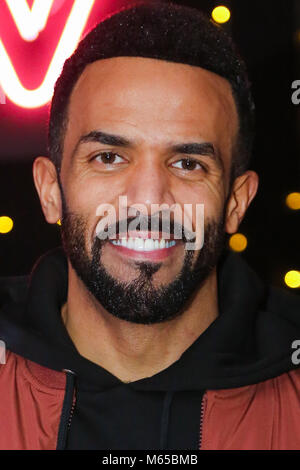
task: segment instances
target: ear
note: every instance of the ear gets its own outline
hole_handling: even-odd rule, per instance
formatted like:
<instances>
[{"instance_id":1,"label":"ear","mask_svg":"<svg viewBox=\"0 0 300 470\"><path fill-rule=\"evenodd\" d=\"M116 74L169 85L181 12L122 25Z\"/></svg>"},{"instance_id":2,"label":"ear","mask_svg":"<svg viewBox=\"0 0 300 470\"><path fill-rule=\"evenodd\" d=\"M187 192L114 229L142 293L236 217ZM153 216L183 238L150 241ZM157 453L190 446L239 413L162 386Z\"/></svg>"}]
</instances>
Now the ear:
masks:
<instances>
[{"instance_id":1,"label":"ear","mask_svg":"<svg viewBox=\"0 0 300 470\"><path fill-rule=\"evenodd\" d=\"M49 158L40 156L41 157L36 158L33 164L33 177L35 186L38 193L44 215L48 223L56 223L61 217L61 199L60 188L57 179L57 174L55 166Z\"/></svg>"},{"instance_id":2,"label":"ear","mask_svg":"<svg viewBox=\"0 0 300 470\"><path fill-rule=\"evenodd\" d=\"M229 199L227 203L226 216L226 221L225 228L227 233L231 234L237 232L239 226L244 217L246 211L257 192L259 180L258 174L253 171L247 171L240 176L236 178L233 184L231 194Z\"/></svg>"}]
</instances>

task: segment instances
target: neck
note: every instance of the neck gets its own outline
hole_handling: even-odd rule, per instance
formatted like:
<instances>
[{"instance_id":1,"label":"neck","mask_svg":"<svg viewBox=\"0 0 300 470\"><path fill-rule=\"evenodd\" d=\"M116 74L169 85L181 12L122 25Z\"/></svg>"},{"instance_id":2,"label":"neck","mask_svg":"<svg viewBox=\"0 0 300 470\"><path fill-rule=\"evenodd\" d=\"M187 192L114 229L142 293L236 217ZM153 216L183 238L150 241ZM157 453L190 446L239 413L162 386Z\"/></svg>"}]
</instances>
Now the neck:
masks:
<instances>
[{"instance_id":1,"label":"neck","mask_svg":"<svg viewBox=\"0 0 300 470\"><path fill-rule=\"evenodd\" d=\"M161 323L149 325L137 324L118 319L106 311L91 295L77 276L69 264L68 298L61 311L63 321L70 336L80 355L104 368L124 382L130 382L154 375L173 364L183 353L208 327L218 316L216 270L214 270L195 295L191 303L184 312L174 319Z\"/></svg>"}]
</instances>

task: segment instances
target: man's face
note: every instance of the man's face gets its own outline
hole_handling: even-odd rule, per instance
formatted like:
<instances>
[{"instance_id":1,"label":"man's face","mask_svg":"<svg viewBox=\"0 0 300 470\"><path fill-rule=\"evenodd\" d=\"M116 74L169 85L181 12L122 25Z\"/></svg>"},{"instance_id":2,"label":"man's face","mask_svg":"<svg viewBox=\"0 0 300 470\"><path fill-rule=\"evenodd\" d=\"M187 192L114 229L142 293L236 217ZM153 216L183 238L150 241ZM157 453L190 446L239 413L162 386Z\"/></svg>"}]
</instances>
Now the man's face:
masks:
<instances>
[{"instance_id":1,"label":"man's face","mask_svg":"<svg viewBox=\"0 0 300 470\"><path fill-rule=\"evenodd\" d=\"M170 319L178 315L214 269L223 246L226 199L228 195L232 152L238 126L238 118L229 83L217 75L197 67L146 58L121 57L98 61L85 68L71 95L61 171L62 195L62 236L63 244L75 272L89 290L108 312L122 319L139 323L153 323ZM149 220L153 214L153 204L181 207L184 214L184 205L189 205L191 226L198 237L204 231L204 244L201 249L185 250L185 240L172 240L171 246L163 248L149 241L147 250L135 238L150 238L148 231L136 229L128 233L116 231L116 238L127 238L122 246L109 239L102 240L97 236L99 224L105 215L98 208L105 203L114 209L118 221L125 218L120 216L120 196L126 196L128 207L139 207L140 214ZM204 227L196 223L197 206L204 204ZM157 238L173 239L174 231L169 234L157 233ZM185 221L174 215L174 222L184 229Z\"/></svg>"}]
</instances>

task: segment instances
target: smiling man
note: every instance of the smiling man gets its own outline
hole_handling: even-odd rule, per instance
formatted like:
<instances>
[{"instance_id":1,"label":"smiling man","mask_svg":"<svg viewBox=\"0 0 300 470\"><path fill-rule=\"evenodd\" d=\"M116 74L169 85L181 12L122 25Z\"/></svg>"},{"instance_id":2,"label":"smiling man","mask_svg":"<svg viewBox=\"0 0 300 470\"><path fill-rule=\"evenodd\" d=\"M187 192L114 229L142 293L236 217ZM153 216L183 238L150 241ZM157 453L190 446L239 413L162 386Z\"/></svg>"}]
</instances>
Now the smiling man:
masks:
<instances>
[{"instance_id":1,"label":"smiling man","mask_svg":"<svg viewBox=\"0 0 300 470\"><path fill-rule=\"evenodd\" d=\"M3 302L0 324L1 338L7 345L7 362L1 368L0 381L1 401L0 448L5 449L263 449L300 448L299 374L292 358L292 342L300 337L299 299L266 286L240 257L224 250L226 235L236 232L257 190L259 176L248 169L253 133L253 105L245 67L228 36L198 11L169 3L141 3L110 16L100 23L84 38L71 58L67 60L55 87L49 125L49 157L37 157L33 167L34 181L47 222L54 223L61 219L62 247L47 253L37 261L28 280L2 280Z\"/></svg>"}]
</instances>

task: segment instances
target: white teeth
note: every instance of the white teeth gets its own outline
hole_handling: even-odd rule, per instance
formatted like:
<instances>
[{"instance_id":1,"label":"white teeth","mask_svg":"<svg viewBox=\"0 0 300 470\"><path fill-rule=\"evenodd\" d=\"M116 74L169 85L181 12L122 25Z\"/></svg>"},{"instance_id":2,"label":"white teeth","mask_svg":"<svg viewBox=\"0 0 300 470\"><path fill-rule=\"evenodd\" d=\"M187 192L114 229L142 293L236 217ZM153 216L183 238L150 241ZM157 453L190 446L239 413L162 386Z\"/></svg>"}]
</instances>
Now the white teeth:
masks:
<instances>
[{"instance_id":1,"label":"white teeth","mask_svg":"<svg viewBox=\"0 0 300 470\"><path fill-rule=\"evenodd\" d=\"M134 249L135 247L134 239L130 237L126 243L128 244L126 245L125 243L125 246L127 246L127 248Z\"/></svg>"},{"instance_id":2,"label":"white teeth","mask_svg":"<svg viewBox=\"0 0 300 470\"><path fill-rule=\"evenodd\" d=\"M144 250L147 251L151 251L155 249L155 241L151 239L146 239L144 243Z\"/></svg>"},{"instance_id":3,"label":"white teeth","mask_svg":"<svg viewBox=\"0 0 300 470\"><path fill-rule=\"evenodd\" d=\"M139 251L143 251L144 249L144 240L140 238L135 238L134 245L134 250Z\"/></svg>"},{"instance_id":4,"label":"white teeth","mask_svg":"<svg viewBox=\"0 0 300 470\"><path fill-rule=\"evenodd\" d=\"M157 240L149 239L135 238L129 237L131 238L123 238L116 240L112 240L111 243L118 246L122 246L137 251L153 251L157 250L172 247L177 243L174 240L170 241L166 241L165 239Z\"/></svg>"},{"instance_id":5,"label":"white teeth","mask_svg":"<svg viewBox=\"0 0 300 470\"><path fill-rule=\"evenodd\" d=\"M166 240L162 239L160 241L160 249L166 248L165 247L165 241Z\"/></svg>"}]
</instances>

